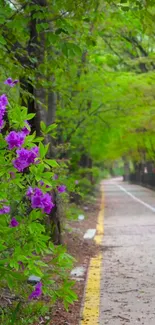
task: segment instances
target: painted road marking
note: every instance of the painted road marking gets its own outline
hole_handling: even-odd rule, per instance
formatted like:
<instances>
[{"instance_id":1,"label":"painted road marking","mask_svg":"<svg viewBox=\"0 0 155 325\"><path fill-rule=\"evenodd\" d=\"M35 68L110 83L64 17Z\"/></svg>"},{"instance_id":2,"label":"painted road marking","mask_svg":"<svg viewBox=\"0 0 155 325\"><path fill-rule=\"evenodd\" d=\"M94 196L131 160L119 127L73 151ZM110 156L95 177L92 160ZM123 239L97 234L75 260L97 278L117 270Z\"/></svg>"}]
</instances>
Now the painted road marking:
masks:
<instances>
[{"instance_id":1,"label":"painted road marking","mask_svg":"<svg viewBox=\"0 0 155 325\"><path fill-rule=\"evenodd\" d=\"M84 306L82 314L82 319L80 324L83 325L98 325L99 323L100 300L100 288L101 272L102 258L102 254L99 254L96 258L92 258L90 262L88 274L84 300Z\"/></svg>"},{"instance_id":2,"label":"painted road marking","mask_svg":"<svg viewBox=\"0 0 155 325\"><path fill-rule=\"evenodd\" d=\"M96 233L96 229L88 229L84 235L83 238L86 239L90 239L94 238L94 237Z\"/></svg>"},{"instance_id":3,"label":"painted road marking","mask_svg":"<svg viewBox=\"0 0 155 325\"><path fill-rule=\"evenodd\" d=\"M90 262L88 270L85 292L83 303L82 315L80 325L98 325L99 323L100 305L100 293L101 287L100 289L101 275L101 270L103 257L102 253L99 253L98 255L90 260ZM101 199L101 204L97 222L96 232L97 232L95 237L94 239L97 244L101 244L103 239L104 229L104 199L103 188L101 187L102 198Z\"/></svg>"},{"instance_id":4,"label":"painted road marking","mask_svg":"<svg viewBox=\"0 0 155 325\"><path fill-rule=\"evenodd\" d=\"M102 192L101 203L100 210L98 216L97 226L96 228L97 232L95 237L94 240L97 243L95 244L101 245L102 243L104 232L104 196L103 187L101 187L101 194Z\"/></svg>"},{"instance_id":5,"label":"painted road marking","mask_svg":"<svg viewBox=\"0 0 155 325\"><path fill-rule=\"evenodd\" d=\"M120 185L115 185L131 197L136 201L140 203L152 211L155 212L155 208L154 208L150 205L146 203L129 192L122 186Z\"/></svg>"}]
</instances>

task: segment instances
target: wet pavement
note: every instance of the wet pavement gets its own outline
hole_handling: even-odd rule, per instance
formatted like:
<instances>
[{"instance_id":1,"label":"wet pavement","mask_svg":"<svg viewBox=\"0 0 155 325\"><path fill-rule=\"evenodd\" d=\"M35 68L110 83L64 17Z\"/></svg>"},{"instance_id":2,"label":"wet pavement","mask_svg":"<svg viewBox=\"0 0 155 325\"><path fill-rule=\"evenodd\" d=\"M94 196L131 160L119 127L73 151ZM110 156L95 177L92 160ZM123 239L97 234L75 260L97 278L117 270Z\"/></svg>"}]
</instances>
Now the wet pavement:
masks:
<instances>
[{"instance_id":1,"label":"wet pavement","mask_svg":"<svg viewBox=\"0 0 155 325\"><path fill-rule=\"evenodd\" d=\"M124 183L117 179L104 182L104 194L105 198L104 221L103 256L101 275L101 287L100 310L100 314L99 325L124 325L128 324L135 325L155 325L155 192L139 186Z\"/></svg>"}]
</instances>

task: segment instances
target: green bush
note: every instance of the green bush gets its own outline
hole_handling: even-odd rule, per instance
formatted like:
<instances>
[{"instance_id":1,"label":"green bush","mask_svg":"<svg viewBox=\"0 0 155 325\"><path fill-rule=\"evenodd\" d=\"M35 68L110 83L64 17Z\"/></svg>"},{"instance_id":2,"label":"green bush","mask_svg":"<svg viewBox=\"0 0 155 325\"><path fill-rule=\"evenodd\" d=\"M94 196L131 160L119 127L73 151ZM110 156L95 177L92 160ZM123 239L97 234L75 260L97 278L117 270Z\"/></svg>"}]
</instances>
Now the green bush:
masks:
<instances>
[{"instance_id":1,"label":"green bush","mask_svg":"<svg viewBox=\"0 0 155 325\"><path fill-rule=\"evenodd\" d=\"M0 163L1 167L0 174L0 212L1 216L0 229L0 285L3 298L8 291L13 304L6 308L1 307L1 324L28 324L30 315L25 313L22 319L20 310L24 311L24 305L28 309L36 310L35 303L39 300L43 301L44 296L48 299L49 304L53 303L58 299L62 299L66 308L77 298L72 289L73 283L69 278L69 271L72 267L73 263L73 258L65 252L65 247L57 246L50 242L50 238L46 233L45 219L49 216L54 206L51 190L56 190L60 196L65 190L65 185L59 182L61 181L54 176L54 169L59 170L59 165L55 160L47 159L48 145L43 144L44 136L53 131L53 125L46 127L43 122L41 125L43 136L37 138L35 132L30 134L31 128L27 121L32 119L35 115L27 113L27 107L22 107L13 102L11 98L8 99L6 95L0 96L0 125L1 129L0 140ZM41 279L35 288L27 284L27 280L30 275L36 275ZM45 301L42 306L47 306ZM6 125L6 115L8 120Z\"/></svg>"}]
</instances>

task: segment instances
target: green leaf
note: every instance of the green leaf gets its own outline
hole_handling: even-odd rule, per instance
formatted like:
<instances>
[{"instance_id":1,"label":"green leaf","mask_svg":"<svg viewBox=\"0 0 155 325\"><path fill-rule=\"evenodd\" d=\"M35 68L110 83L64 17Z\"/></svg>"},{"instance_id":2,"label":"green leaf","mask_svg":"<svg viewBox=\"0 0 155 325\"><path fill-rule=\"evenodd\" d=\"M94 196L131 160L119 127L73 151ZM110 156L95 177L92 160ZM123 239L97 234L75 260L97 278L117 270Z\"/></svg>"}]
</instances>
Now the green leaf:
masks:
<instances>
[{"instance_id":1,"label":"green leaf","mask_svg":"<svg viewBox=\"0 0 155 325\"><path fill-rule=\"evenodd\" d=\"M29 120L33 119L36 115L36 114L31 113L27 115L26 119Z\"/></svg>"},{"instance_id":2,"label":"green leaf","mask_svg":"<svg viewBox=\"0 0 155 325\"><path fill-rule=\"evenodd\" d=\"M6 43L6 42L5 38L1 35L0 36L0 44L5 45Z\"/></svg>"},{"instance_id":3,"label":"green leaf","mask_svg":"<svg viewBox=\"0 0 155 325\"><path fill-rule=\"evenodd\" d=\"M2 251L8 248L7 247L7 246L4 245L0 243L0 251Z\"/></svg>"},{"instance_id":4,"label":"green leaf","mask_svg":"<svg viewBox=\"0 0 155 325\"><path fill-rule=\"evenodd\" d=\"M48 126L46 132L47 133L49 133L54 130L57 126L57 124L52 124Z\"/></svg>"},{"instance_id":5,"label":"green leaf","mask_svg":"<svg viewBox=\"0 0 155 325\"><path fill-rule=\"evenodd\" d=\"M42 133L46 133L46 124L42 121L41 120L40 124L41 130L44 132Z\"/></svg>"},{"instance_id":6,"label":"green leaf","mask_svg":"<svg viewBox=\"0 0 155 325\"><path fill-rule=\"evenodd\" d=\"M46 151L46 150L42 142L40 142L39 145L39 149L40 157L43 158L44 158Z\"/></svg>"},{"instance_id":7,"label":"green leaf","mask_svg":"<svg viewBox=\"0 0 155 325\"><path fill-rule=\"evenodd\" d=\"M57 160L47 159L45 161L49 166L53 167L57 167L60 165L55 161Z\"/></svg>"}]
</instances>

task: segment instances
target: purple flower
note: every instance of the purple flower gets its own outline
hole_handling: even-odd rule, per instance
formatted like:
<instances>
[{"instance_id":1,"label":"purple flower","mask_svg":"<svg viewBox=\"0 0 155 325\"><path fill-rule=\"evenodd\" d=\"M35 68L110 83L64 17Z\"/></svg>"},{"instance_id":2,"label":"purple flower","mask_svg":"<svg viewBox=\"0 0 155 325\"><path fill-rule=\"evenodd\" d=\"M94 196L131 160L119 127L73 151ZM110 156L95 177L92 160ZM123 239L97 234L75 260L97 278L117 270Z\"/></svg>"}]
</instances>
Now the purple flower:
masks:
<instances>
[{"instance_id":1,"label":"purple flower","mask_svg":"<svg viewBox=\"0 0 155 325\"><path fill-rule=\"evenodd\" d=\"M30 129L30 123L29 125L28 121L25 121L26 126L24 126L24 129L23 127L22 131L26 136L29 135L31 130Z\"/></svg>"},{"instance_id":2,"label":"purple flower","mask_svg":"<svg viewBox=\"0 0 155 325\"><path fill-rule=\"evenodd\" d=\"M14 87L18 82L18 80L14 80L13 82L12 78L9 77L7 80L5 80L4 84L11 86L9 87Z\"/></svg>"},{"instance_id":3,"label":"purple flower","mask_svg":"<svg viewBox=\"0 0 155 325\"><path fill-rule=\"evenodd\" d=\"M0 97L0 104L4 107L6 107L8 104L8 100L6 95L4 94L3 93Z\"/></svg>"},{"instance_id":4,"label":"purple flower","mask_svg":"<svg viewBox=\"0 0 155 325\"><path fill-rule=\"evenodd\" d=\"M42 195L36 194L34 194L31 198L31 205L33 209L38 208L44 209L43 208L43 201L42 203L43 199L43 195L41 194Z\"/></svg>"},{"instance_id":5,"label":"purple flower","mask_svg":"<svg viewBox=\"0 0 155 325\"><path fill-rule=\"evenodd\" d=\"M23 160L22 162L19 158L15 158L17 159L13 160L13 164L14 168L16 168L19 172L23 172L24 169L28 167L28 166Z\"/></svg>"},{"instance_id":6,"label":"purple flower","mask_svg":"<svg viewBox=\"0 0 155 325\"><path fill-rule=\"evenodd\" d=\"M59 193L62 193L66 191L66 186L65 185L61 185L57 187Z\"/></svg>"},{"instance_id":7,"label":"purple flower","mask_svg":"<svg viewBox=\"0 0 155 325\"><path fill-rule=\"evenodd\" d=\"M10 227L13 227L11 228L16 227L19 225L19 224L17 220L13 217L10 222Z\"/></svg>"},{"instance_id":8,"label":"purple flower","mask_svg":"<svg viewBox=\"0 0 155 325\"><path fill-rule=\"evenodd\" d=\"M31 198L31 196L33 193L33 188L31 187L29 187L26 193L26 196L29 198Z\"/></svg>"},{"instance_id":9,"label":"purple flower","mask_svg":"<svg viewBox=\"0 0 155 325\"><path fill-rule=\"evenodd\" d=\"M79 183L79 181L77 180L75 180L75 184L78 185Z\"/></svg>"},{"instance_id":10,"label":"purple flower","mask_svg":"<svg viewBox=\"0 0 155 325\"><path fill-rule=\"evenodd\" d=\"M53 180L57 180L58 179L58 175L56 173L53 177Z\"/></svg>"},{"instance_id":11,"label":"purple flower","mask_svg":"<svg viewBox=\"0 0 155 325\"><path fill-rule=\"evenodd\" d=\"M42 196L43 194L42 190L39 188L34 188L34 195L38 195Z\"/></svg>"},{"instance_id":12,"label":"purple flower","mask_svg":"<svg viewBox=\"0 0 155 325\"><path fill-rule=\"evenodd\" d=\"M40 282L36 284L34 291L30 294L29 298L30 300L39 298L42 294L42 283Z\"/></svg>"},{"instance_id":13,"label":"purple flower","mask_svg":"<svg viewBox=\"0 0 155 325\"><path fill-rule=\"evenodd\" d=\"M10 207L8 206L2 206L4 207L0 209L0 216L2 214L6 214L10 213Z\"/></svg>"},{"instance_id":14,"label":"purple flower","mask_svg":"<svg viewBox=\"0 0 155 325\"><path fill-rule=\"evenodd\" d=\"M11 86L12 86L12 81L13 83L12 78L7 78L9 79L5 80L4 84Z\"/></svg>"},{"instance_id":15,"label":"purple flower","mask_svg":"<svg viewBox=\"0 0 155 325\"><path fill-rule=\"evenodd\" d=\"M44 193L42 204L43 202L43 211L48 214L50 213L52 209L55 205L52 201L51 197L47 192L45 195Z\"/></svg>"},{"instance_id":16,"label":"purple flower","mask_svg":"<svg viewBox=\"0 0 155 325\"><path fill-rule=\"evenodd\" d=\"M13 81L13 85L15 85L20 81L16 79Z\"/></svg>"},{"instance_id":17,"label":"purple flower","mask_svg":"<svg viewBox=\"0 0 155 325\"><path fill-rule=\"evenodd\" d=\"M54 206L55 206L53 202L52 201L52 197L47 193L44 194L40 188L33 188L35 189L29 188L26 194L29 198L31 201L31 207L34 209L41 208L44 213L49 214Z\"/></svg>"},{"instance_id":18,"label":"purple flower","mask_svg":"<svg viewBox=\"0 0 155 325\"><path fill-rule=\"evenodd\" d=\"M6 138L5 138L8 144L10 150L14 148L20 148L24 142L25 138L25 134L22 132L11 131Z\"/></svg>"},{"instance_id":19,"label":"purple flower","mask_svg":"<svg viewBox=\"0 0 155 325\"><path fill-rule=\"evenodd\" d=\"M6 110L5 106L2 105L0 101L0 118L2 119L4 116Z\"/></svg>"},{"instance_id":20,"label":"purple flower","mask_svg":"<svg viewBox=\"0 0 155 325\"><path fill-rule=\"evenodd\" d=\"M38 147L34 147L29 150L28 149L22 148L16 151L17 153L17 157L13 162L14 167L20 172L23 172L24 169L28 167L32 164L35 163L35 160L38 156L39 152Z\"/></svg>"},{"instance_id":21,"label":"purple flower","mask_svg":"<svg viewBox=\"0 0 155 325\"><path fill-rule=\"evenodd\" d=\"M31 149L29 152L28 163L31 164L35 163L36 161L35 160L38 156L39 158L39 148L36 146L32 148Z\"/></svg>"},{"instance_id":22,"label":"purple flower","mask_svg":"<svg viewBox=\"0 0 155 325\"><path fill-rule=\"evenodd\" d=\"M0 128L1 130L4 124L3 118L5 114L6 110L6 105L8 104L8 100L6 95L4 94L0 96Z\"/></svg>"}]
</instances>

